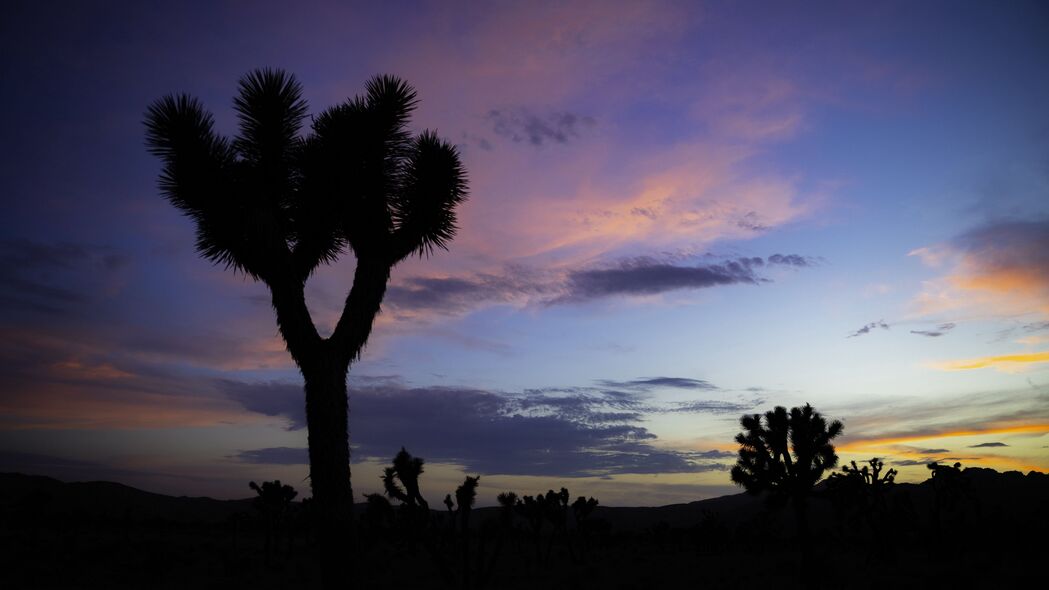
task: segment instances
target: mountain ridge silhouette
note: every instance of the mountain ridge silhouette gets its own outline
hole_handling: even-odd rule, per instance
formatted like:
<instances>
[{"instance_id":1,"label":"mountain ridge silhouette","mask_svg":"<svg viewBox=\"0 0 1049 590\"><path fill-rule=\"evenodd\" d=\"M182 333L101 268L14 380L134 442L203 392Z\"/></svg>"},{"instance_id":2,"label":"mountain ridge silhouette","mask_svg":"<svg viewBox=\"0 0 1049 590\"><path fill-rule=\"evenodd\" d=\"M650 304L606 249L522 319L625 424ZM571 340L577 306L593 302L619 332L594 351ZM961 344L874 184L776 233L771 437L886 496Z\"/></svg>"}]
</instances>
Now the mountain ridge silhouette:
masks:
<instances>
[{"instance_id":1,"label":"mountain ridge silhouette","mask_svg":"<svg viewBox=\"0 0 1049 590\"><path fill-rule=\"evenodd\" d=\"M173 496L141 490L121 483L106 481L66 482L52 477L19 473L0 473L0 510L12 509L33 495L46 495L50 511L93 518L121 518L139 520L159 519L177 522L221 522L237 513L251 510L252 498L222 500L203 496ZM638 530L664 523L677 527L698 526L710 512L716 514L727 524L736 524L755 517L767 509L763 496L741 493L661 506L598 506L593 516L608 521L614 530ZM970 483L971 492L981 503L985 511L996 513L996 517L1020 517L1025 506L1035 509L1038 502L1049 503L1049 474L1033 471L1026 474L1016 471L999 472L994 469L969 467L963 471ZM931 479L920 483L897 483L892 495L909 495L919 511L933 499ZM815 523L825 525L833 510L828 502L818 502L814 509ZM499 509L498 505L474 508L480 522L494 517ZM826 481L816 486L817 496L826 493ZM362 514L366 504L356 503Z\"/></svg>"}]
</instances>

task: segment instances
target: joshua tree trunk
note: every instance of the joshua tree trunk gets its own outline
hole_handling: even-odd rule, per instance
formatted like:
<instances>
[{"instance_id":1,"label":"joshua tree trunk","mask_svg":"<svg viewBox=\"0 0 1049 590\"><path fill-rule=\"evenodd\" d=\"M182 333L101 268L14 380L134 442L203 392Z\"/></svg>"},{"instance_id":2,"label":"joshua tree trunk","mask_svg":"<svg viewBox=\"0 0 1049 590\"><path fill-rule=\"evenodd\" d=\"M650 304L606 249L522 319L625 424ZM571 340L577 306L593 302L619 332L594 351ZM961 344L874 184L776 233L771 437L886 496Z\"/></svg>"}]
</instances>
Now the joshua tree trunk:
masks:
<instances>
[{"instance_id":1,"label":"joshua tree trunk","mask_svg":"<svg viewBox=\"0 0 1049 590\"><path fill-rule=\"evenodd\" d=\"M321 569L326 588L347 586L353 552L352 542L353 504L349 462L348 403L346 379L351 362L358 357L371 331L373 320L378 313L392 266L359 260L352 288L347 298L343 313L331 337L323 340L317 332L306 307L303 282L290 281L271 287L279 329L304 378L305 388L311 487L316 507Z\"/></svg>"},{"instance_id":2,"label":"joshua tree trunk","mask_svg":"<svg viewBox=\"0 0 1049 590\"><path fill-rule=\"evenodd\" d=\"M326 587L345 586L350 572L347 561L352 557L352 516L353 505L349 461L346 378L347 368L329 367L305 373L306 406L311 486L317 509L321 569Z\"/></svg>"}]
</instances>

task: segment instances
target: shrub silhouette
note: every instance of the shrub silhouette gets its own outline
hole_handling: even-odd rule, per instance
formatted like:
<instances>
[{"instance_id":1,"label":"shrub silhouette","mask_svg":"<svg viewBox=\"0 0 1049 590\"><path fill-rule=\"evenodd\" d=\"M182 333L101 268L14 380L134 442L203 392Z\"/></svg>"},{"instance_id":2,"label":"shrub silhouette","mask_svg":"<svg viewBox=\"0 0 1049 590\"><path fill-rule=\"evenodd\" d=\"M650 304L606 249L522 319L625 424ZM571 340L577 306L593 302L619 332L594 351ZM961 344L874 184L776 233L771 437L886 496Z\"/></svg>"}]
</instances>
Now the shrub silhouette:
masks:
<instances>
[{"instance_id":1,"label":"shrub silhouette","mask_svg":"<svg viewBox=\"0 0 1049 590\"><path fill-rule=\"evenodd\" d=\"M547 500L546 496L538 493L535 497L526 495L518 500L515 506L515 511L519 514L529 527L533 540L535 552L535 564L541 563L542 557L542 533L547 511L546 504Z\"/></svg>"},{"instance_id":2,"label":"shrub silhouette","mask_svg":"<svg viewBox=\"0 0 1049 590\"><path fill-rule=\"evenodd\" d=\"M366 504L365 511L362 516L362 520L367 526L367 532L373 536L379 536L383 530L393 523L394 515L393 507L387 498L380 494L365 494Z\"/></svg>"},{"instance_id":3,"label":"shrub silhouette","mask_svg":"<svg viewBox=\"0 0 1049 590\"><path fill-rule=\"evenodd\" d=\"M862 513L884 510L887 492L892 486L898 473L894 468L883 473L884 465L880 458L875 457L870 459L861 468L854 460L848 465L843 466L841 471L830 475L828 479L828 488L834 497Z\"/></svg>"},{"instance_id":4,"label":"shrub silhouette","mask_svg":"<svg viewBox=\"0 0 1049 590\"><path fill-rule=\"evenodd\" d=\"M888 495L898 473L894 468L884 472L884 463L879 457L870 458L861 468L854 460L842 467L841 471L830 475L828 479L828 491L833 502L837 505L838 511L855 525L863 523L873 535L876 546L880 551L890 549L887 542L888 517Z\"/></svg>"},{"instance_id":5,"label":"shrub silhouette","mask_svg":"<svg viewBox=\"0 0 1049 590\"><path fill-rule=\"evenodd\" d=\"M477 572L478 576L472 571L471 558L471 540L470 517L476 497L476 491L479 481L479 476L471 477L467 476L462 484L455 490L455 509L453 513L453 530L457 530L459 541L459 572L462 589L469 589L474 587L474 577L484 577L484 571ZM483 564L483 549L477 553L477 560L479 567ZM451 499L450 495L445 498L445 504L452 513Z\"/></svg>"},{"instance_id":6,"label":"shrub silhouette","mask_svg":"<svg viewBox=\"0 0 1049 590\"><path fill-rule=\"evenodd\" d=\"M571 506L575 524L577 530L582 531L586 530L588 522L588 518L593 512L599 504L598 500L592 497L588 499L580 495L572 504Z\"/></svg>"},{"instance_id":7,"label":"shrub silhouette","mask_svg":"<svg viewBox=\"0 0 1049 590\"><path fill-rule=\"evenodd\" d=\"M969 482L959 461L952 466L941 465L937 462L932 462L926 466L930 471L930 483L933 489L932 518L933 533L939 539L946 520L947 524L958 526L965 517L966 504L973 500L970 495Z\"/></svg>"},{"instance_id":8,"label":"shrub silhouette","mask_svg":"<svg viewBox=\"0 0 1049 590\"><path fill-rule=\"evenodd\" d=\"M753 494L768 492L775 503L790 502L795 512L799 536L804 540L807 536L807 503L813 488L826 471L835 468L838 458L830 441L842 433L842 422L836 420L829 423L808 404L788 410L780 406L764 414L764 422L760 414L744 415L739 421L744 431L737 434L736 442L740 444L739 457L731 472L731 480Z\"/></svg>"},{"instance_id":9,"label":"shrub silhouette","mask_svg":"<svg viewBox=\"0 0 1049 590\"><path fill-rule=\"evenodd\" d=\"M280 533L290 511L292 501L297 496L297 492L291 485L282 485L279 479L271 482L265 480L261 486L253 481L249 482L249 487L256 492L257 496L253 499L253 505L263 516L266 522L265 551L265 563L270 564L272 560L273 545L279 543Z\"/></svg>"},{"instance_id":10,"label":"shrub silhouette","mask_svg":"<svg viewBox=\"0 0 1049 590\"><path fill-rule=\"evenodd\" d=\"M428 130L413 138L405 128L417 101L414 89L398 78L383 75L369 80L365 94L324 111L313 119L310 134L299 135L308 110L299 82L282 70L256 70L241 79L234 103L240 130L232 141L215 133L213 118L196 99L184 94L165 96L149 106L145 117L147 149L163 161L159 184L162 194L196 223L196 249L205 258L264 283L270 291L280 333L305 382L311 485L316 506L323 575L327 586L344 586L347 580L352 502L349 467L346 378L350 364L359 357L368 339L393 267L411 255L427 255L447 245L456 232L455 207L467 197L467 183L457 150ZM355 274L340 317L328 339L319 334L305 302L304 284L319 265L333 262L348 249L356 258Z\"/></svg>"},{"instance_id":11,"label":"shrub silhouette","mask_svg":"<svg viewBox=\"0 0 1049 590\"><path fill-rule=\"evenodd\" d=\"M575 517L577 525L585 520L597 505L597 499L578 498L574 504L569 504L570 495L567 489L562 487L558 493L550 489L544 494L533 496L524 496L517 500L513 510L527 523L533 540L535 551L535 564L549 563L554 543L559 539L563 540L571 558L575 561L580 560L568 534L568 517L570 510ZM550 535L544 537L544 529L545 523L550 523L552 528ZM543 546L544 538L547 543L544 557Z\"/></svg>"},{"instance_id":12,"label":"shrub silhouette","mask_svg":"<svg viewBox=\"0 0 1049 590\"><path fill-rule=\"evenodd\" d=\"M421 457L413 457L403 446L381 477L386 497L370 493L364 519L373 534L386 529L387 525L393 524L393 541L405 548L423 548L433 561L447 586L468 589L481 588L491 576L501 545L486 559L487 554L483 545L474 547L470 519L476 499L479 476L467 477L453 494L447 494L443 501L447 511L447 527L439 527L437 518L430 512L429 505L420 493L419 481L425 462ZM389 499L400 501L398 509L394 511ZM505 494L500 496L500 503L505 501Z\"/></svg>"},{"instance_id":13,"label":"shrub silhouette","mask_svg":"<svg viewBox=\"0 0 1049 590\"><path fill-rule=\"evenodd\" d=\"M419 478L423 472L424 462L423 458L413 457L403 446L393 460L392 466L385 468L382 478L384 489L388 497L399 500L405 505L413 509L418 508L428 511L430 506L421 495L419 487ZM398 483L404 486L403 490Z\"/></svg>"}]
</instances>

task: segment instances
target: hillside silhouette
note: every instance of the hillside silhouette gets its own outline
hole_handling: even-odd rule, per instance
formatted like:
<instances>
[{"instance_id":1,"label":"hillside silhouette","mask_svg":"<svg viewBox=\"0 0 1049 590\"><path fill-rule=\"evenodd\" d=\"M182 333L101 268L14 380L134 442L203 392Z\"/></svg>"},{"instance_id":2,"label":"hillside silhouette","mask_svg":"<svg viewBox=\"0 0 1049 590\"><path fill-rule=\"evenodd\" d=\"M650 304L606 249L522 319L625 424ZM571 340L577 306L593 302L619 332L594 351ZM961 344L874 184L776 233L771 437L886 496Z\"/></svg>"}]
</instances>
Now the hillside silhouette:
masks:
<instances>
[{"instance_id":1,"label":"hillside silhouette","mask_svg":"<svg viewBox=\"0 0 1049 590\"><path fill-rule=\"evenodd\" d=\"M1032 579L1031 561L1044 549L1043 535L1049 524L1049 475L968 468L957 471L966 483L955 502L947 507L935 480L894 485L886 498L890 548L876 546L886 542L837 506L826 480L812 490L808 523L813 555L828 571L811 580L797 568L802 555L794 544L796 520L790 510L777 509L766 494L743 493L660 507L608 507L594 500L583 522L565 516L566 529L558 533L549 523L535 536L521 511L506 511L519 497L495 506L471 507L468 520L455 520L456 504L470 506L472 488L449 494L451 521L444 506L412 507L408 510L425 510L451 528L439 547L414 549L404 519L383 527L369 527L370 502L357 505L362 535L371 535L360 549L364 558L354 575L358 587L376 587L382 579L411 587L496 588L564 587L658 588L686 584L732 588L774 582L780 587L926 587L952 581L960 587L1017 585ZM267 523L249 496L239 500L165 496L110 482L62 482L48 477L0 473L0 554L15 588L131 587L305 587L320 583L320 573L308 554L316 539L306 517L310 502L294 501L269 559ZM855 568L872 570L862 580L840 580ZM461 525L475 544L463 552ZM963 564L947 570L930 565L949 561Z\"/></svg>"}]
</instances>

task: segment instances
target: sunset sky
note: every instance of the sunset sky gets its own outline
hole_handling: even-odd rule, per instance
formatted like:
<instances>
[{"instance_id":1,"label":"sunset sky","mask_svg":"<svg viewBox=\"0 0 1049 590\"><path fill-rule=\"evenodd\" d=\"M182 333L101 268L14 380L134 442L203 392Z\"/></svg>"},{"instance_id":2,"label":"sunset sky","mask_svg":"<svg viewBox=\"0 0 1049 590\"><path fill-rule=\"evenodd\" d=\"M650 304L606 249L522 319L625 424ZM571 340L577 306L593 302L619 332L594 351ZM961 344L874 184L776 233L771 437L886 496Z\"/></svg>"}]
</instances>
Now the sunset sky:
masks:
<instances>
[{"instance_id":1,"label":"sunset sky","mask_svg":"<svg viewBox=\"0 0 1049 590\"><path fill-rule=\"evenodd\" d=\"M354 492L379 492L381 467L403 446L428 460L423 495L438 501L467 475L481 474L480 503L507 489L529 494L563 486L609 505L662 505L737 492L728 475L740 415L807 403L846 426L837 446L843 461L881 456L908 481L924 480L932 459L1004 470L1049 470L1049 6L1044 2L445 2L321 3L306 7L247 2L4 3L0 22L5 148L0 164L0 470L49 475L66 480L112 480L166 494L245 497L249 480L280 479L307 494L302 380L279 338L265 286L202 260L193 249L193 224L158 194L159 162L144 149L143 114L153 99L183 91L202 99L226 135L237 132L231 104L239 77L258 67L283 67L301 80L313 114L359 93L373 74L395 73L416 87L421 101L411 126L432 129L459 147L471 186L450 251L397 266L369 345L349 377ZM353 275L349 254L311 279L306 293L319 330L330 333Z\"/></svg>"}]
</instances>

